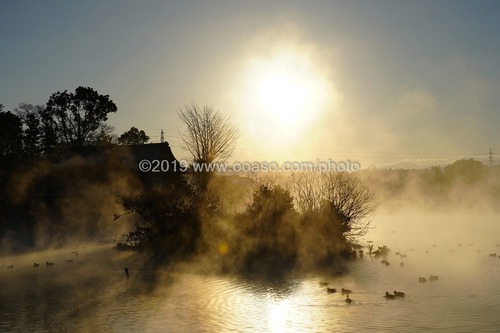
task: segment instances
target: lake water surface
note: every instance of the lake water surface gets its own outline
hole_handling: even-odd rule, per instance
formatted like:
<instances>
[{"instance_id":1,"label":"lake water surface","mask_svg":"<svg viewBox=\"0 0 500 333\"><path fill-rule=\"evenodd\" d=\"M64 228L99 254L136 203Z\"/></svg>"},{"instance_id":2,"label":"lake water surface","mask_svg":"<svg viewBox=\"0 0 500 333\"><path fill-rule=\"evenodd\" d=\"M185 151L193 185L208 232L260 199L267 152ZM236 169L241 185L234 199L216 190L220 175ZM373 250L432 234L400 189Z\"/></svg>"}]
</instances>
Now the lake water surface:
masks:
<instances>
[{"instance_id":1,"label":"lake water surface","mask_svg":"<svg viewBox=\"0 0 500 333\"><path fill-rule=\"evenodd\" d=\"M355 332L498 332L500 328L500 246L500 216L467 214L456 216L400 214L377 216L373 224L377 227L360 240L365 244L386 245L391 249L387 257L389 267L381 263L382 257L376 258L366 255L352 263L349 273L341 277L312 275L273 281L266 281L228 276L139 270L129 254L110 250L109 246L78 248L79 255L71 254L74 249L60 250L0 259L0 332ZM319 282L327 282L330 287L351 289L352 304L347 304L340 293L329 294ZM387 301L382 295L395 290L405 291L407 297ZM440 276L437 281L418 282L418 276L427 277L432 274ZM123 273L124 264L130 268L130 280ZM46 267L46 260L54 261L55 265ZM33 267L33 262L41 263L39 267ZM13 263L15 268L6 268Z\"/></svg>"}]
</instances>

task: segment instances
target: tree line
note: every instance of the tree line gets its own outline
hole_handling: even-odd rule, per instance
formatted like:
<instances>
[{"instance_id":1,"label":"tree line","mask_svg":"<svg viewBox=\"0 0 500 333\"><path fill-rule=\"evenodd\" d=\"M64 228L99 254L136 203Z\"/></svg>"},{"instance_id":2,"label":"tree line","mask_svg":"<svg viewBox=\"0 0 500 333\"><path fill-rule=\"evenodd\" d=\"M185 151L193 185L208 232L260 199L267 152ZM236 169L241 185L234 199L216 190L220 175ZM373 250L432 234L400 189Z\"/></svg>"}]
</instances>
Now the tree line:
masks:
<instances>
[{"instance_id":1,"label":"tree line","mask_svg":"<svg viewBox=\"0 0 500 333\"><path fill-rule=\"evenodd\" d=\"M37 105L21 103L13 111L4 111L4 107L0 103L0 157L4 159L13 159L51 155L65 149L92 146L120 144L144 144L150 140L144 131L133 127L119 136L114 133L114 128L107 123L109 114L117 112L117 106L108 95L99 94L94 88L78 86L73 93L66 91L52 93L45 105Z\"/></svg>"},{"instance_id":2,"label":"tree line","mask_svg":"<svg viewBox=\"0 0 500 333\"><path fill-rule=\"evenodd\" d=\"M94 228L112 225L118 219L132 226L118 241L117 248L141 251L156 261L165 262L188 259L200 255L222 270L248 273L285 272L298 268L338 270L343 259L352 255L353 238L366 232L377 204L371 190L355 176L344 173L316 174L296 174L286 180L273 175L259 175L255 177L227 177L210 172L160 173L153 182L144 180L147 175L119 166L113 157L98 164L68 165L46 162L40 164L37 158L32 168L12 169L11 174L0 178L4 189L0 194L7 198L0 203L0 224L4 230L32 239L31 245L36 246L35 234L46 233L45 244L67 237L76 226L93 238L96 233ZM108 95L102 95L91 88L79 87L73 92L57 92L51 95L45 106L21 103L13 112L0 110L0 152L3 159L12 159L51 156L67 149L92 146L142 144L150 140L144 132L134 127L117 137L107 121L109 114L117 112L117 107ZM184 127L181 134L184 150L191 154L191 163L215 163L227 161L235 149L238 131L227 116L210 106L199 106L193 103L179 110L178 115ZM244 199L245 209L229 212L228 203L241 189L251 191L250 199ZM11 197L13 187L19 189L16 198ZM117 211L109 212L117 201Z\"/></svg>"},{"instance_id":3,"label":"tree line","mask_svg":"<svg viewBox=\"0 0 500 333\"><path fill-rule=\"evenodd\" d=\"M384 207L391 207L395 209L402 208L407 206L416 207L427 210L472 209L490 210L491 209L498 210L500 199L500 166L488 166L477 160L469 158L458 160L445 166L435 166L424 169L392 169L366 170L362 172L362 176L369 182L371 187L385 203Z\"/></svg>"}]
</instances>

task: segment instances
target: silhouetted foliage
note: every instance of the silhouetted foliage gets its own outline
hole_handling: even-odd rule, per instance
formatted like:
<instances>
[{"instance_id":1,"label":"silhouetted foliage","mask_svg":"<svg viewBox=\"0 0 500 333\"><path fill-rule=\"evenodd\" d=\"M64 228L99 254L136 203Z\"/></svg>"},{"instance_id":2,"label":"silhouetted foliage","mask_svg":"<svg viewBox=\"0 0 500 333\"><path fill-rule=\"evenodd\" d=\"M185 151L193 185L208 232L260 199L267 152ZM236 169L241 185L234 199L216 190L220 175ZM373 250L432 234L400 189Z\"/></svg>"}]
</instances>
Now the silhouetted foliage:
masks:
<instances>
[{"instance_id":1,"label":"silhouetted foliage","mask_svg":"<svg viewBox=\"0 0 500 333\"><path fill-rule=\"evenodd\" d=\"M114 133L115 128L111 126L106 124L102 124L99 129L99 131L96 135L93 144L97 146L108 146L116 144L117 140L116 136Z\"/></svg>"},{"instance_id":2,"label":"silhouetted foliage","mask_svg":"<svg viewBox=\"0 0 500 333\"><path fill-rule=\"evenodd\" d=\"M445 178L452 179L455 181L463 182L468 184L472 184L483 180L486 173L487 168L479 161L471 159L467 159L465 160L459 160L445 167L443 171Z\"/></svg>"},{"instance_id":3,"label":"silhouetted foliage","mask_svg":"<svg viewBox=\"0 0 500 333\"><path fill-rule=\"evenodd\" d=\"M45 108L40 105L33 105L24 103L20 103L18 107L14 110L17 115L21 118L23 125L23 137L24 153L28 156L37 156L41 155L43 151L42 142L42 137L41 114Z\"/></svg>"},{"instance_id":4,"label":"silhouetted foliage","mask_svg":"<svg viewBox=\"0 0 500 333\"><path fill-rule=\"evenodd\" d=\"M61 145L59 138L58 130L57 128L57 124L54 119L50 113L43 110L40 115L41 123L41 129L42 135L41 139L42 153L47 156L52 155Z\"/></svg>"},{"instance_id":5,"label":"silhouetted foliage","mask_svg":"<svg viewBox=\"0 0 500 333\"><path fill-rule=\"evenodd\" d=\"M200 222L198 214L199 199L195 191L182 174L170 174L165 176L163 185L152 190L142 191L123 198L123 205L126 210L140 216L135 225L135 229L125 236L126 244L137 249L150 251L157 258L162 258L166 260L185 258L194 253L200 234Z\"/></svg>"},{"instance_id":6,"label":"silhouetted foliage","mask_svg":"<svg viewBox=\"0 0 500 333\"><path fill-rule=\"evenodd\" d=\"M94 142L100 127L107 119L109 113L113 113L117 111L115 103L110 99L108 95L101 95L91 87L79 87L76 88L74 93L65 92L56 92L50 97L43 115L44 125L48 127L47 130L51 130L51 134L56 134L59 142L67 146L73 146L80 147L90 145Z\"/></svg>"},{"instance_id":7,"label":"silhouetted foliage","mask_svg":"<svg viewBox=\"0 0 500 333\"><path fill-rule=\"evenodd\" d=\"M120 144L125 145L144 144L148 142L150 138L145 133L143 130L140 130L135 127L131 127L131 129L125 132L121 135L118 137L117 142Z\"/></svg>"},{"instance_id":8,"label":"silhouetted foliage","mask_svg":"<svg viewBox=\"0 0 500 333\"><path fill-rule=\"evenodd\" d=\"M248 215L259 224L263 224L261 230L263 232L267 225L279 222L286 214L294 211L293 202L293 198L289 192L279 185L260 184L254 191L252 203L248 206L247 211Z\"/></svg>"},{"instance_id":9,"label":"silhouetted foliage","mask_svg":"<svg viewBox=\"0 0 500 333\"><path fill-rule=\"evenodd\" d=\"M22 154L22 148L23 150L22 141L23 140L22 133L22 123L20 118L16 115L9 111L0 111L0 157L5 158L19 158Z\"/></svg>"},{"instance_id":10,"label":"silhouetted foliage","mask_svg":"<svg viewBox=\"0 0 500 333\"><path fill-rule=\"evenodd\" d=\"M297 249L295 223L297 216L293 206L293 199L288 190L277 184L261 182L254 189L252 202L248 206L246 212L238 218L241 222L243 239L239 242L240 250L240 270L247 273L253 273L279 275L293 270L297 257Z\"/></svg>"}]
</instances>

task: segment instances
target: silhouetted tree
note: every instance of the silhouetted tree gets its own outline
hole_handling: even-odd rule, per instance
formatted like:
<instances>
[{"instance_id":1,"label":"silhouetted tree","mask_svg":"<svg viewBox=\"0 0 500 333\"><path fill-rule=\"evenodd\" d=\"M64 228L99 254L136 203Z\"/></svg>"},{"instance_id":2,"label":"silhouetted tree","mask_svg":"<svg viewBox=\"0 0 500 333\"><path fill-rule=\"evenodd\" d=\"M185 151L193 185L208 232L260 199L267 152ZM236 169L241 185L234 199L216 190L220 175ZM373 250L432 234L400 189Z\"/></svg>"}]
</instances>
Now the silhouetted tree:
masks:
<instances>
[{"instance_id":1,"label":"silhouetted tree","mask_svg":"<svg viewBox=\"0 0 500 333\"><path fill-rule=\"evenodd\" d=\"M115 134L114 133L114 127L106 124L102 124L100 127L99 131L96 135L93 144L95 145L104 146L108 146L116 144L117 140L117 138Z\"/></svg>"},{"instance_id":2,"label":"silhouetted tree","mask_svg":"<svg viewBox=\"0 0 500 333\"><path fill-rule=\"evenodd\" d=\"M263 221L268 224L277 222L280 219L287 213L293 211L293 198L289 191L278 185L261 184L254 190L252 203L247 207L247 211L251 218Z\"/></svg>"},{"instance_id":3,"label":"silhouetted tree","mask_svg":"<svg viewBox=\"0 0 500 333\"><path fill-rule=\"evenodd\" d=\"M3 105L0 105L0 156L4 158L11 158L20 156L22 153L22 123L20 118L16 115L9 111L3 111Z\"/></svg>"},{"instance_id":4,"label":"silhouetted tree","mask_svg":"<svg viewBox=\"0 0 500 333\"><path fill-rule=\"evenodd\" d=\"M108 118L108 114L117 111L116 105L109 97L109 95L101 95L91 87L76 87L74 94L66 91L53 93L47 103L47 107L44 113L44 117L46 129L56 133L60 142L67 146L83 146L90 145L94 142L100 127Z\"/></svg>"},{"instance_id":5,"label":"silhouetted tree","mask_svg":"<svg viewBox=\"0 0 500 333\"><path fill-rule=\"evenodd\" d=\"M117 142L122 145L133 145L144 144L148 142L150 138L145 133L143 130L140 130L135 127L131 127L131 129L125 132L121 135L118 137Z\"/></svg>"},{"instance_id":6,"label":"silhouetted tree","mask_svg":"<svg viewBox=\"0 0 500 333\"><path fill-rule=\"evenodd\" d=\"M196 193L182 174L165 175L165 181L161 187L137 193L123 198L123 206L128 212L136 214L141 217L137 222L133 231L126 235L124 239L127 245L139 249L152 251L157 258L164 260L189 256L195 251L200 235L200 222L198 214L199 201Z\"/></svg>"},{"instance_id":7,"label":"silhouetted tree","mask_svg":"<svg viewBox=\"0 0 500 333\"><path fill-rule=\"evenodd\" d=\"M215 162L224 162L229 158L234 150L236 141L238 137L238 129L229 121L228 117L208 106L201 108L194 104L186 106L184 110L179 111L179 116L186 127L185 131L181 135L184 144L184 148L189 151L195 163L204 163L209 164Z\"/></svg>"},{"instance_id":8,"label":"silhouetted tree","mask_svg":"<svg viewBox=\"0 0 500 333\"><path fill-rule=\"evenodd\" d=\"M315 214L321 214L323 218L329 219L332 229L337 229L347 236L353 236L365 234L370 224L372 216L377 206L374 195L370 188L358 178L350 174L341 172L332 172L319 174L313 173L304 173L294 175L293 182L295 203L300 212L305 213L309 216L315 216Z\"/></svg>"},{"instance_id":9,"label":"silhouetted tree","mask_svg":"<svg viewBox=\"0 0 500 333\"><path fill-rule=\"evenodd\" d=\"M485 165L479 161L472 159L462 159L458 160L444 168L444 174L447 179L451 182L463 182L469 184L477 183L485 177L487 169Z\"/></svg>"},{"instance_id":10,"label":"silhouetted tree","mask_svg":"<svg viewBox=\"0 0 500 333\"><path fill-rule=\"evenodd\" d=\"M184 147L191 155L195 164L206 165L225 162L231 155L234 150L236 141L238 137L238 131L236 127L230 123L228 117L210 107L206 106L199 108L195 103L186 106L184 110L180 110L178 114L185 126L185 130L181 135ZM208 188L211 176L213 172L211 170L203 169L194 175L194 180L202 192L206 192Z\"/></svg>"},{"instance_id":11,"label":"silhouetted tree","mask_svg":"<svg viewBox=\"0 0 500 333\"><path fill-rule=\"evenodd\" d=\"M43 110L40 115L41 127L41 146L42 154L47 155L51 155L56 149L60 144L60 140L58 134L58 129L57 124L52 115L52 114Z\"/></svg>"},{"instance_id":12,"label":"silhouetted tree","mask_svg":"<svg viewBox=\"0 0 500 333\"><path fill-rule=\"evenodd\" d=\"M321 209L324 193L322 187L322 178L321 174L313 172L305 172L292 175L292 185L295 205L298 211L305 214L312 213L317 213Z\"/></svg>"},{"instance_id":13,"label":"silhouetted tree","mask_svg":"<svg viewBox=\"0 0 500 333\"><path fill-rule=\"evenodd\" d=\"M40 105L35 105L23 103L20 103L18 107L13 111L18 115L22 121L23 125L23 143L24 153L29 156L37 156L41 155L42 151L42 136L41 115L44 109L44 107Z\"/></svg>"},{"instance_id":14,"label":"silhouetted tree","mask_svg":"<svg viewBox=\"0 0 500 333\"><path fill-rule=\"evenodd\" d=\"M241 218L242 223L243 238L240 245L242 253L241 268L245 271L251 273L281 274L292 269L295 264L297 252L295 225L296 213L293 206L293 198L288 190L280 185L268 182L259 182L255 188L253 194L253 200Z\"/></svg>"},{"instance_id":15,"label":"silhouetted tree","mask_svg":"<svg viewBox=\"0 0 500 333\"><path fill-rule=\"evenodd\" d=\"M333 219L337 219L341 224L341 229L344 234L348 236L355 236L364 235L368 230L374 212L377 206L373 192L360 179L345 173L326 173L324 177L322 190L325 194L322 209L329 213Z\"/></svg>"}]
</instances>

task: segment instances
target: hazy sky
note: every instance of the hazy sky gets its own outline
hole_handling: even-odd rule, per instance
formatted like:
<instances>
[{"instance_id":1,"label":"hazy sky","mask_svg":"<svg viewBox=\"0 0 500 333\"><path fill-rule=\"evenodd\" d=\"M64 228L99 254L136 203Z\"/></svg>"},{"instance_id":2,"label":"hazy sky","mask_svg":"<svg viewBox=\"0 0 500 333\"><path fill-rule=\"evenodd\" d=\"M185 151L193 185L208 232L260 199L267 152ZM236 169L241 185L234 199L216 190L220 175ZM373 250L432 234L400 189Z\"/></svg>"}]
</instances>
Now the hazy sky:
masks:
<instances>
[{"instance_id":1,"label":"hazy sky","mask_svg":"<svg viewBox=\"0 0 500 333\"><path fill-rule=\"evenodd\" d=\"M186 157L178 138L181 126L176 112L187 104L211 105L229 115L240 129L240 137L233 161L313 160L317 158L338 160L347 159L361 161L362 166L468 157L485 158L490 147L500 154L500 33L500 1L157 1L18 1L0 1L0 104L10 111L20 103L44 104L54 91L73 90L78 86L89 86L111 97L119 111L108 120L119 134L133 126L143 129L156 143L163 128L177 158Z\"/></svg>"}]
</instances>

